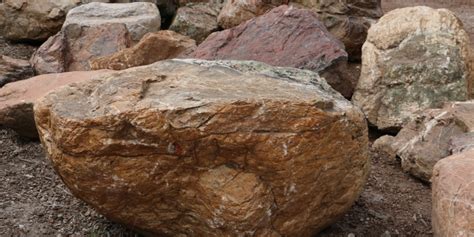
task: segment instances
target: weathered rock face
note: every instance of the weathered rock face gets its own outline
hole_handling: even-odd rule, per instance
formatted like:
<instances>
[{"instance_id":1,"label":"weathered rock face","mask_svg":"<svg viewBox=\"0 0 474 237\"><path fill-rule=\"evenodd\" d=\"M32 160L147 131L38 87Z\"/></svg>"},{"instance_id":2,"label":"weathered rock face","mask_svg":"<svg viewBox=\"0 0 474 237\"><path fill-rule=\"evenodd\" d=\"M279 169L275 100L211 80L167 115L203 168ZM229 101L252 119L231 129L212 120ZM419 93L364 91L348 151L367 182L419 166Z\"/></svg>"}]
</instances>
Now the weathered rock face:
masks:
<instances>
[{"instance_id":1,"label":"weathered rock face","mask_svg":"<svg viewBox=\"0 0 474 237\"><path fill-rule=\"evenodd\" d=\"M148 232L167 235L226 236L248 235L261 236L310 236L331 223L346 211L357 197L366 179L368 168L367 147L368 143L367 128L363 114L311 71L288 68L275 68L261 63L245 61L203 61L190 59L162 61L148 66L131 68L102 78L68 86L51 93L35 105L35 117L43 144L56 170L73 193L111 219Z\"/></svg>"},{"instance_id":2,"label":"weathered rock face","mask_svg":"<svg viewBox=\"0 0 474 237\"><path fill-rule=\"evenodd\" d=\"M346 96L351 96L353 88L352 80L343 75L344 70L338 69L346 66L347 55L341 42L328 33L323 24L319 22L315 14L308 10L298 9L286 6L280 6L266 14L248 21L236 27L211 34L196 50L192 57L210 60L222 59L245 60L254 60L264 62L276 66L287 66L310 70L321 73L328 72L324 76L331 86Z\"/></svg>"},{"instance_id":3,"label":"weathered rock face","mask_svg":"<svg viewBox=\"0 0 474 237\"><path fill-rule=\"evenodd\" d=\"M34 72L30 64L27 60L14 59L6 56L0 56L0 87L1 87L8 83L16 81L21 80L34 76Z\"/></svg>"},{"instance_id":4,"label":"weathered rock face","mask_svg":"<svg viewBox=\"0 0 474 237\"><path fill-rule=\"evenodd\" d=\"M37 74L55 73L71 71L83 71L90 70L89 61L104 56L109 55L129 47L132 43L129 33L125 24L117 23L112 23L88 27L71 24L63 28L61 32L44 43L35 53L30 60Z\"/></svg>"},{"instance_id":5,"label":"weathered rock face","mask_svg":"<svg viewBox=\"0 0 474 237\"><path fill-rule=\"evenodd\" d=\"M226 29L234 27L246 21L263 14L275 7L283 4L287 4L289 0L276 0L272 1L256 0L227 0L224 5L218 16L218 23L222 28Z\"/></svg>"},{"instance_id":6,"label":"weathered rock face","mask_svg":"<svg viewBox=\"0 0 474 237\"><path fill-rule=\"evenodd\" d=\"M440 160L450 155L457 150L462 150L466 148L460 143L453 142L453 139L458 139L467 133L474 132L474 101L449 103L442 109L427 110L405 126L391 142L391 149L400 157L403 170L425 181L429 181L432 175L433 166Z\"/></svg>"},{"instance_id":7,"label":"weathered rock face","mask_svg":"<svg viewBox=\"0 0 474 237\"><path fill-rule=\"evenodd\" d=\"M381 0L323 0L295 0L294 3L300 4L317 12L321 20L332 34L344 43L346 51L348 52L350 60L360 61L362 46L366 40L368 30L375 21L383 15L381 8Z\"/></svg>"},{"instance_id":8,"label":"weathered rock face","mask_svg":"<svg viewBox=\"0 0 474 237\"><path fill-rule=\"evenodd\" d=\"M21 135L25 137L34 138L38 138L38 134L35 125L33 111L33 106L36 100L51 91L62 86L73 82L77 82L87 80L96 76L103 75L108 72L104 71L77 72L43 75L16 82L10 83L1 88L0 89L0 125L13 129Z\"/></svg>"},{"instance_id":9,"label":"weathered rock face","mask_svg":"<svg viewBox=\"0 0 474 237\"><path fill-rule=\"evenodd\" d=\"M468 132L470 133L465 133L457 136L453 136L450 140L449 145L449 151L453 154L455 154L472 149L474 149L474 132Z\"/></svg>"},{"instance_id":10,"label":"weathered rock face","mask_svg":"<svg viewBox=\"0 0 474 237\"><path fill-rule=\"evenodd\" d=\"M421 111L426 108L440 107L445 101L462 101L468 98L468 86L474 82L469 80L469 41L460 21L450 12L444 9L435 10L427 7L413 7L394 10L383 17L370 29L367 41L364 45L361 76L352 101L363 109L369 121L380 129L388 129L397 130L410 120L414 113Z\"/></svg>"},{"instance_id":11,"label":"weathered rock face","mask_svg":"<svg viewBox=\"0 0 474 237\"><path fill-rule=\"evenodd\" d=\"M118 23L125 24L133 40L138 42L147 32L155 32L160 30L161 21L159 11L155 4L147 2L140 2L116 4L93 2L76 7L68 13L62 29L69 28L72 24L76 27L89 27L113 23Z\"/></svg>"},{"instance_id":12,"label":"weathered rock face","mask_svg":"<svg viewBox=\"0 0 474 237\"><path fill-rule=\"evenodd\" d=\"M194 39L197 43L201 43L203 41L213 32L219 29L217 22L217 18L220 9L219 5L207 3L198 3L194 4L189 4L185 6L178 9L176 16L171 24L170 29L181 34L188 36Z\"/></svg>"},{"instance_id":13,"label":"weathered rock face","mask_svg":"<svg viewBox=\"0 0 474 237\"><path fill-rule=\"evenodd\" d=\"M474 202L474 150L470 150L442 160L436 164L434 171L432 189L432 221L433 231L435 236L474 236L474 212L473 208Z\"/></svg>"},{"instance_id":14,"label":"weathered rock face","mask_svg":"<svg viewBox=\"0 0 474 237\"><path fill-rule=\"evenodd\" d=\"M7 39L19 41L20 40L45 40L49 37L55 34L60 30L68 11L80 4L80 0L5 0L0 9L3 13L4 26L3 33Z\"/></svg>"},{"instance_id":15,"label":"weathered rock face","mask_svg":"<svg viewBox=\"0 0 474 237\"><path fill-rule=\"evenodd\" d=\"M137 44L133 48L128 48L111 55L98 58L91 61L90 64L92 70L103 69L121 70L136 66L147 65L161 60L175 58L181 54L187 54L195 50L196 44L194 40L190 38L171 31L166 30L148 34Z\"/></svg>"}]
</instances>

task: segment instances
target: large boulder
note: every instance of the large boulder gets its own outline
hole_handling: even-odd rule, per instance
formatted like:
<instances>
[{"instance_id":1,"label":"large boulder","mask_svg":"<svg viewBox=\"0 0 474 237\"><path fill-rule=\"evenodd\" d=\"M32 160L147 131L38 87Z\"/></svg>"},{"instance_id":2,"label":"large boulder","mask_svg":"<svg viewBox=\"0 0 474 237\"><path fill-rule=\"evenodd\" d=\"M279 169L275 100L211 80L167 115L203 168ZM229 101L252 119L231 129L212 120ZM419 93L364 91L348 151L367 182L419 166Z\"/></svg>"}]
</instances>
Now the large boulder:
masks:
<instances>
[{"instance_id":1,"label":"large boulder","mask_svg":"<svg viewBox=\"0 0 474 237\"><path fill-rule=\"evenodd\" d=\"M474 131L474 101L462 102L448 103L443 109L429 109L417 116L400 131L397 135L391 139L387 137L382 137L383 140L374 142L379 147L383 144L389 145L385 150L390 154L397 155L401 160L403 170L423 180L428 182L432 176L433 166L440 160L450 155L454 152L465 150L470 145L464 136L469 133Z\"/></svg>"},{"instance_id":2,"label":"large boulder","mask_svg":"<svg viewBox=\"0 0 474 237\"><path fill-rule=\"evenodd\" d=\"M366 180L369 166L367 126L362 112L329 86L313 72L291 68L276 68L258 62L240 61L204 61L187 59L163 61L147 66L131 68L97 79L64 87L51 93L35 104L35 118L42 142L57 172L73 194L82 199L110 219L155 235L178 236L280 236L310 236L333 222L351 207Z\"/></svg>"},{"instance_id":3,"label":"large boulder","mask_svg":"<svg viewBox=\"0 0 474 237\"><path fill-rule=\"evenodd\" d=\"M365 113L370 123L383 130L398 130L412 118L414 113L421 111L427 108L440 107L447 101L462 101L468 99L468 87L474 83L470 78L469 63L469 39L458 18L448 10L442 9L437 10L427 7L415 7L394 10L382 17L379 22L370 28L367 41L364 45L361 76L352 100L356 105L360 106Z\"/></svg>"},{"instance_id":4,"label":"large boulder","mask_svg":"<svg viewBox=\"0 0 474 237\"><path fill-rule=\"evenodd\" d=\"M133 47L125 49L114 54L98 58L89 62L92 70L104 69L121 70L138 66L147 65L162 60L175 58L182 54L188 54L197 48L194 40L190 38L168 30L146 34L141 41Z\"/></svg>"},{"instance_id":5,"label":"large boulder","mask_svg":"<svg viewBox=\"0 0 474 237\"><path fill-rule=\"evenodd\" d=\"M161 24L160 13L155 4L148 2L140 2L117 4L94 2L82 5L71 10L68 14L62 28L63 30L72 26L79 28L97 26L112 23L118 23L125 24L133 40L137 42L148 32L155 32L159 30Z\"/></svg>"},{"instance_id":6,"label":"large boulder","mask_svg":"<svg viewBox=\"0 0 474 237\"><path fill-rule=\"evenodd\" d=\"M217 17L219 13L220 8L218 4L204 3L196 3L194 4L189 4L185 6L178 9L176 16L171 24L170 29L181 34L188 36L194 39L198 44L204 41L212 32L216 31L220 28L217 23Z\"/></svg>"},{"instance_id":7,"label":"large boulder","mask_svg":"<svg viewBox=\"0 0 474 237\"><path fill-rule=\"evenodd\" d=\"M311 70L322 74L330 85L347 97L351 95L356 82L349 77L343 74L347 63L347 54L342 43L331 35L312 11L285 6L278 7L263 15L248 21L236 27L211 34L196 50L192 56L196 58L211 60L223 59L242 60L254 60L264 62L271 65L292 67Z\"/></svg>"},{"instance_id":8,"label":"large boulder","mask_svg":"<svg viewBox=\"0 0 474 237\"><path fill-rule=\"evenodd\" d=\"M318 13L319 18L323 22L330 32L343 42L351 60L359 61L361 57L361 50L362 46L366 40L368 30L373 23L383 15L381 7L381 0L314 0L295 0L291 2L293 3L299 4Z\"/></svg>"},{"instance_id":9,"label":"large boulder","mask_svg":"<svg viewBox=\"0 0 474 237\"><path fill-rule=\"evenodd\" d=\"M4 87L0 88L0 125L14 130L22 136L30 138L38 138L38 134L35 125L33 111L33 107L36 100L55 89L70 83L88 80L96 76L103 75L108 72L104 70L102 71L76 72L42 75L25 80L7 84Z\"/></svg>"},{"instance_id":10,"label":"large boulder","mask_svg":"<svg viewBox=\"0 0 474 237\"><path fill-rule=\"evenodd\" d=\"M29 40L42 41L55 34L60 30L68 11L80 4L80 0L5 0L0 9L3 20L3 26L2 30L4 35L7 39L19 41L24 40Z\"/></svg>"},{"instance_id":11,"label":"large boulder","mask_svg":"<svg viewBox=\"0 0 474 237\"><path fill-rule=\"evenodd\" d=\"M218 16L218 23L222 28L226 29L234 27L246 21L263 14L275 7L283 4L287 4L289 0L275 0L271 1L259 0L229 0L225 1L224 5Z\"/></svg>"},{"instance_id":12,"label":"large boulder","mask_svg":"<svg viewBox=\"0 0 474 237\"><path fill-rule=\"evenodd\" d=\"M467 237L474 236L474 150L469 150L442 160L435 165L432 186L432 221L433 231L435 236L454 236Z\"/></svg>"},{"instance_id":13,"label":"large boulder","mask_svg":"<svg viewBox=\"0 0 474 237\"><path fill-rule=\"evenodd\" d=\"M90 66L89 61L100 57L113 54L129 47L133 43L130 37L129 32L125 24L119 23L110 23L90 27L71 24L63 28L61 32L47 40L33 55L30 61L34 68L37 74L55 73L73 71L83 71L90 70Z\"/></svg>"}]
</instances>

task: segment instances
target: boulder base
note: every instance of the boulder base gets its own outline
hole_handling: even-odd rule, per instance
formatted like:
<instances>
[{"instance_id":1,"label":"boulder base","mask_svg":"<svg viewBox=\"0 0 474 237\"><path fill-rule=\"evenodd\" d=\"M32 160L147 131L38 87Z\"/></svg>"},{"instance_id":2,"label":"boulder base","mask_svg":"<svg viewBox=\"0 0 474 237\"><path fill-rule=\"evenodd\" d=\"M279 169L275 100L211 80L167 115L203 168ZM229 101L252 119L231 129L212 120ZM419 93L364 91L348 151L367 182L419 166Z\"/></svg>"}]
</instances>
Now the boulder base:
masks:
<instances>
[{"instance_id":1,"label":"boulder base","mask_svg":"<svg viewBox=\"0 0 474 237\"><path fill-rule=\"evenodd\" d=\"M474 154L474 150L470 150L452 156L442 160L435 165L432 186L432 198L433 202L432 213L432 221L433 231L435 236L474 236Z\"/></svg>"},{"instance_id":2,"label":"boulder base","mask_svg":"<svg viewBox=\"0 0 474 237\"><path fill-rule=\"evenodd\" d=\"M257 236L311 236L330 224L347 211L360 193L368 174L367 128L363 114L313 72L289 68L275 68L258 62L179 60L171 60L125 70L97 79L64 87L49 94L35 105L35 117L43 144L56 170L73 193L111 219L148 232L167 235L226 236L252 235Z\"/></svg>"}]
</instances>

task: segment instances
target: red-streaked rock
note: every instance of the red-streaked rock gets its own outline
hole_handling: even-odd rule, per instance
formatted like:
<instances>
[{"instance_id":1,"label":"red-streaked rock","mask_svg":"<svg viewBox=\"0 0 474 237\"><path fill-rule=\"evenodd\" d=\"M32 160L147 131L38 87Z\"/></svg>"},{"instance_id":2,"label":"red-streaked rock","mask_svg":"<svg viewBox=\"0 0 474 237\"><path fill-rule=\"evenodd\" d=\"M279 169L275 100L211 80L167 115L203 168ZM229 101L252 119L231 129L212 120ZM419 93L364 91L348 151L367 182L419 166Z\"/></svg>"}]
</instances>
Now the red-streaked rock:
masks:
<instances>
[{"instance_id":1,"label":"red-streaked rock","mask_svg":"<svg viewBox=\"0 0 474 237\"><path fill-rule=\"evenodd\" d=\"M90 66L92 70L104 69L121 70L136 66L147 65L162 60L175 58L181 54L189 54L196 48L196 44L194 40L186 36L181 35L172 31L166 30L145 35L141 41L133 47L125 49L114 54L94 59L90 61Z\"/></svg>"},{"instance_id":2,"label":"red-streaked rock","mask_svg":"<svg viewBox=\"0 0 474 237\"><path fill-rule=\"evenodd\" d=\"M162 61L146 66L132 68L114 73L98 79L74 84L52 92L35 105L35 118L44 147L56 170L73 193L111 219L156 235L179 236L191 235L200 236L311 236L335 221L348 210L359 194L368 175L367 125L362 112L334 90L314 72L290 68L278 68L254 61L208 61L187 59Z\"/></svg>"},{"instance_id":3,"label":"red-streaked rock","mask_svg":"<svg viewBox=\"0 0 474 237\"><path fill-rule=\"evenodd\" d=\"M432 180L432 223L434 236L446 237L450 236L467 237L474 236L474 150L469 150L446 158L438 162L434 168L434 174Z\"/></svg>"},{"instance_id":4,"label":"red-streaked rock","mask_svg":"<svg viewBox=\"0 0 474 237\"><path fill-rule=\"evenodd\" d=\"M351 97L356 80L348 77L346 73L347 54L342 43L331 35L313 12L309 10L292 8L285 5L278 7L263 15L248 21L236 27L212 34L198 47L193 55L196 58L211 60L229 59L236 60L254 60L277 66L285 66L306 69L321 73L330 85L347 97Z\"/></svg>"},{"instance_id":5,"label":"red-streaked rock","mask_svg":"<svg viewBox=\"0 0 474 237\"><path fill-rule=\"evenodd\" d=\"M103 75L108 72L104 70L102 71L76 72L42 75L25 80L7 84L0 89L0 125L11 128L18 132L22 136L33 138L37 138L38 136L34 121L33 108L35 101L49 92L55 89L73 82L80 82L94 77Z\"/></svg>"}]
</instances>

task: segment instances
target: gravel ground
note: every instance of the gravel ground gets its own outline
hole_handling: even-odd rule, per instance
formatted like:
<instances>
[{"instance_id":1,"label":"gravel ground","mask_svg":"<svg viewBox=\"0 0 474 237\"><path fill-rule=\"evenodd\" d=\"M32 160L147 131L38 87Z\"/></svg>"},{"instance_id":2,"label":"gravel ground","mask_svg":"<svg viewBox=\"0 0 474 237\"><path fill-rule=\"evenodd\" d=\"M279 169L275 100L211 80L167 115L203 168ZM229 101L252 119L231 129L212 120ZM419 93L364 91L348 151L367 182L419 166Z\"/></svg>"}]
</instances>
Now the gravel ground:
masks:
<instances>
[{"instance_id":1,"label":"gravel ground","mask_svg":"<svg viewBox=\"0 0 474 237\"><path fill-rule=\"evenodd\" d=\"M20 138L12 131L0 129L0 236L140 236L118 224L111 223L79 200L73 197L54 172L38 141L27 141ZM429 187L414 179L402 172L398 161L386 159L383 155L371 152L373 166L369 180L362 195L350 211L339 221L319 235L320 237L348 236L352 233L357 236L431 236L430 212L431 204Z\"/></svg>"}]
</instances>

